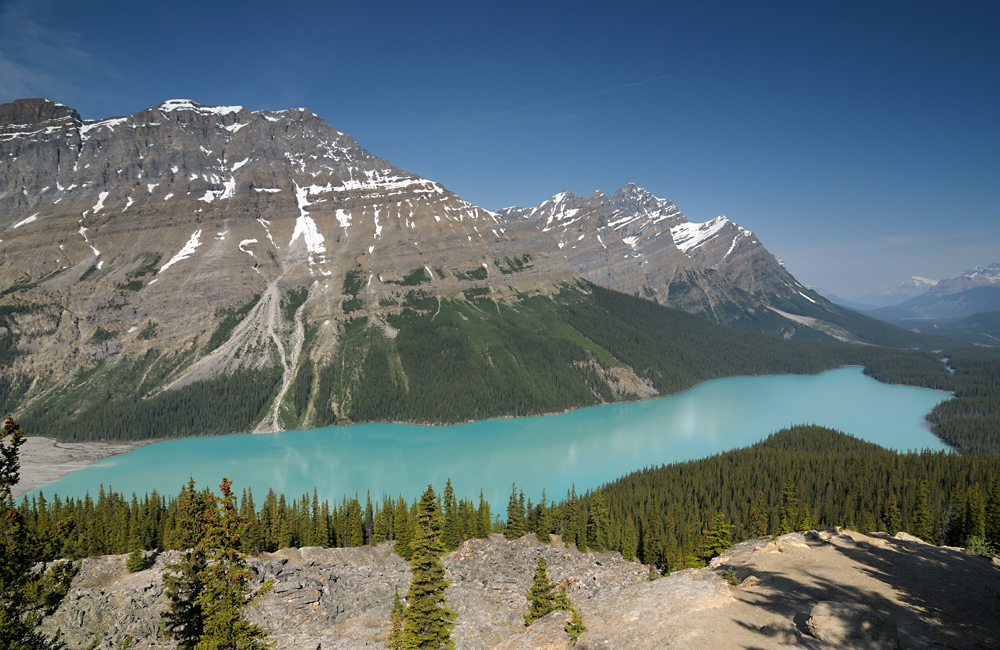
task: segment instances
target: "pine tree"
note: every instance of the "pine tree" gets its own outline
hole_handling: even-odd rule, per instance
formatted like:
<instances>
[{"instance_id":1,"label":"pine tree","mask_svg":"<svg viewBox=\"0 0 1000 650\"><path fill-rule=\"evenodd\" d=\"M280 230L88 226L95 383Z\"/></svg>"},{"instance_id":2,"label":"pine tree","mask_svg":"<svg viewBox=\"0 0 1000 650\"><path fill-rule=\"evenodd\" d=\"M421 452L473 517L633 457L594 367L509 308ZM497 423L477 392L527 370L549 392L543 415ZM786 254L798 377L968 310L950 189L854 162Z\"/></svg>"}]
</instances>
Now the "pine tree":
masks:
<instances>
[{"instance_id":1,"label":"pine tree","mask_svg":"<svg viewBox=\"0 0 1000 650\"><path fill-rule=\"evenodd\" d=\"M624 559L628 561L635 561L638 544L638 537L635 525L632 517L626 517L623 534L623 538L621 552Z\"/></svg>"},{"instance_id":2,"label":"pine tree","mask_svg":"<svg viewBox=\"0 0 1000 650\"><path fill-rule=\"evenodd\" d=\"M986 502L985 511L985 533L986 541L995 549L1000 550L1000 477L994 478L994 480Z\"/></svg>"},{"instance_id":3,"label":"pine tree","mask_svg":"<svg viewBox=\"0 0 1000 650\"><path fill-rule=\"evenodd\" d=\"M408 512L408 508L405 499L400 495L397 502L394 518L394 540L395 538L394 550L404 559L409 561L412 556L410 544L411 538L411 527Z\"/></svg>"},{"instance_id":4,"label":"pine tree","mask_svg":"<svg viewBox=\"0 0 1000 650\"><path fill-rule=\"evenodd\" d=\"M220 499L208 493L208 507L197 519L199 538L194 548L188 550L178 564L169 567L163 578L171 605L162 615L162 624L168 636L177 641L179 650L257 650L270 647L266 642L266 633L257 626L244 620L244 610L270 588L270 581L254 593L248 588L252 573L240 551L246 523L238 512L230 481L222 479Z\"/></svg>"},{"instance_id":5,"label":"pine tree","mask_svg":"<svg viewBox=\"0 0 1000 650\"><path fill-rule=\"evenodd\" d=\"M454 648L451 632L456 613L446 607L445 591L449 583L444 578L444 567L440 557L444 551L441 535L442 523L435 492L430 484L419 502L413 537L410 543L412 555L410 562L412 576L407 598L404 621L404 631L405 647L409 649L427 649Z\"/></svg>"},{"instance_id":6,"label":"pine tree","mask_svg":"<svg viewBox=\"0 0 1000 650\"><path fill-rule=\"evenodd\" d=\"M245 530L245 522L238 514L235 497L231 490L231 481L223 477L220 487L219 507L214 509L201 544L210 561L202 572L202 589L194 601L201 606L203 617L203 633L195 650L262 650L271 646L267 641L267 632L245 619L245 610L271 588L270 580L255 592L248 587L253 574L239 550L241 537Z\"/></svg>"},{"instance_id":7,"label":"pine tree","mask_svg":"<svg viewBox=\"0 0 1000 650\"><path fill-rule=\"evenodd\" d=\"M507 523L504 531L504 535L508 540L518 539L524 536L525 532L525 521L523 506L523 492L519 501L516 484L512 484L512 492L508 502L507 513Z\"/></svg>"},{"instance_id":8,"label":"pine tree","mask_svg":"<svg viewBox=\"0 0 1000 650\"><path fill-rule=\"evenodd\" d=\"M387 642L387 648L390 650L404 650L404 620L405 610L402 601L399 596L398 584L395 588L392 606L390 616L390 630Z\"/></svg>"},{"instance_id":9,"label":"pine tree","mask_svg":"<svg viewBox=\"0 0 1000 650\"><path fill-rule=\"evenodd\" d=\"M186 551L179 562L168 566L163 578L169 603L168 609L161 614L161 625L167 637L176 640L178 650L193 650L201 639L203 631L203 613L198 598L203 588L203 572L207 565L207 560L200 546Z\"/></svg>"},{"instance_id":10,"label":"pine tree","mask_svg":"<svg viewBox=\"0 0 1000 650\"><path fill-rule=\"evenodd\" d=\"M588 536L587 541L589 546L600 552L606 551L609 547L610 517L608 502L606 497L602 491L598 489L591 497L589 516Z\"/></svg>"},{"instance_id":11,"label":"pine tree","mask_svg":"<svg viewBox=\"0 0 1000 650\"><path fill-rule=\"evenodd\" d=\"M927 542L931 542L931 522L928 507L928 501L927 486L925 481L921 481L918 485L911 526L911 530L912 534Z\"/></svg>"},{"instance_id":12,"label":"pine tree","mask_svg":"<svg viewBox=\"0 0 1000 650\"><path fill-rule=\"evenodd\" d=\"M545 491L543 487L542 498L538 508L538 518L536 526L536 536L539 541L547 544L551 542L550 530L552 525Z\"/></svg>"},{"instance_id":13,"label":"pine tree","mask_svg":"<svg viewBox=\"0 0 1000 650\"><path fill-rule=\"evenodd\" d=\"M790 475L786 480L782 495L780 515L780 522L778 532L779 536L791 533L797 519L797 500L795 492L795 484Z\"/></svg>"},{"instance_id":14,"label":"pine tree","mask_svg":"<svg viewBox=\"0 0 1000 650\"><path fill-rule=\"evenodd\" d=\"M14 506L12 491L20 478L19 449L25 440L23 431L9 414L0 436L0 648L22 650L41 650L61 647L58 643L45 638L37 629L45 616L54 612L68 591L70 583L77 570L70 562L62 562L49 566L43 564L40 571L32 570L35 563L46 559L32 542L24 514Z\"/></svg>"},{"instance_id":15,"label":"pine tree","mask_svg":"<svg viewBox=\"0 0 1000 650\"><path fill-rule=\"evenodd\" d=\"M446 550L454 550L461 543L462 533L457 504L450 478L447 478L444 494L444 515L445 521L443 533L443 543Z\"/></svg>"},{"instance_id":16,"label":"pine tree","mask_svg":"<svg viewBox=\"0 0 1000 650\"><path fill-rule=\"evenodd\" d=\"M533 621L543 617L556 609L555 596L553 592L555 586L549 579L547 573L547 565L544 556L539 556L532 584L527 593L528 611L523 614L526 627L530 625Z\"/></svg>"},{"instance_id":17,"label":"pine tree","mask_svg":"<svg viewBox=\"0 0 1000 650\"><path fill-rule=\"evenodd\" d=\"M146 565L146 561L142 549L135 549L130 554L126 563L126 569L131 573L139 572L145 569Z\"/></svg>"},{"instance_id":18,"label":"pine tree","mask_svg":"<svg viewBox=\"0 0 1000 650\"><path fill-rule=\"evenodd\" d=\"M817 529L819 525L815 515L807 503L803 503L802 509L797 527L798 532L804 532ZM896 510L897 516L897 528L898 526L898 506Z\"/></svg>"},{"instance_id":19,"label":"pine tree","mask_svg":"<svg viewBox=\"0 0 1000 650\"><path fill-rule=\"evenodd\" d=\"M883 519L885 523L886 531L890 536L894 536L899 532L901 525L901 515L896 495L894 491L890 491L885 510Z\"/></svg>"},{"instance_id":20,"label":"pine tree","mask_svg":"<svg viewBox=\"0 0 1000 650\"><path fill-rule=\"evenodd\" d=\"M730 538L731 534L731 526L727 524L723 513L718 513L713 517L713 522L711 527L705 530L703 537L702 551L700 555L706 561L710 560L720 554L731 546Z\"/></svg>"}]
</instances>

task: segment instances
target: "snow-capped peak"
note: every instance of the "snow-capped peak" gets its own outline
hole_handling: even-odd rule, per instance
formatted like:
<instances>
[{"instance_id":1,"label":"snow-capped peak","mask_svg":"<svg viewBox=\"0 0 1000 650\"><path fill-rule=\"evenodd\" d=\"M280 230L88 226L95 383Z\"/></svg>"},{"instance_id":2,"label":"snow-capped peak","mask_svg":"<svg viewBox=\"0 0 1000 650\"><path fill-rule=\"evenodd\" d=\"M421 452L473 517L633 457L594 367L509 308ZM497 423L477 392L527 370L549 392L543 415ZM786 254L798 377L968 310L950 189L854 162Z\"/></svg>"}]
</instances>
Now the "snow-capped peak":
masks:
<instances>
[{"instance_id":1,"label":"snow-capped peak","mask_svg":"<svg viewBox=\"0 0 1000 650\"><path fill-rule=\"evenodd\" d=\"M237 113L243 110L243 106L209 106L198 104L188 99L172 99L164 102L156 107L161 111L166 112L170 112L178 110L191 110L199 112L220 115L225 115L231 113Z\"/></svg>"}]
</instances>

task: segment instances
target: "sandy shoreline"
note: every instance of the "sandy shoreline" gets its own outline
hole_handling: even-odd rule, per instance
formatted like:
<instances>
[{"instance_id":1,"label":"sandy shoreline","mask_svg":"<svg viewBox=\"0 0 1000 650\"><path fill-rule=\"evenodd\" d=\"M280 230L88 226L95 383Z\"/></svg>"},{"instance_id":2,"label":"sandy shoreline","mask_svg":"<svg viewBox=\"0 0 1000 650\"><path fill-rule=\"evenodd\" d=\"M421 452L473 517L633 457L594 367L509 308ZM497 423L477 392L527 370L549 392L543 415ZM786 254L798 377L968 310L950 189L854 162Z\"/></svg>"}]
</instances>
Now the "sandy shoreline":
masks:
<instances>
[{"instance_id":1,"label":"sandy shoreline","mask_svg":"<svg viewBox=\"0 0 1000 650\"><path fill-rule=\"evenodd\" d=\"M82 468L96 461L109 457L129 452L152 441L141 441L122 443L92 442L61 442L40 436L28 436L20 450L20 480L11 493L15 498L53 481L72 471Z\"/></svg>"}]
</instances>

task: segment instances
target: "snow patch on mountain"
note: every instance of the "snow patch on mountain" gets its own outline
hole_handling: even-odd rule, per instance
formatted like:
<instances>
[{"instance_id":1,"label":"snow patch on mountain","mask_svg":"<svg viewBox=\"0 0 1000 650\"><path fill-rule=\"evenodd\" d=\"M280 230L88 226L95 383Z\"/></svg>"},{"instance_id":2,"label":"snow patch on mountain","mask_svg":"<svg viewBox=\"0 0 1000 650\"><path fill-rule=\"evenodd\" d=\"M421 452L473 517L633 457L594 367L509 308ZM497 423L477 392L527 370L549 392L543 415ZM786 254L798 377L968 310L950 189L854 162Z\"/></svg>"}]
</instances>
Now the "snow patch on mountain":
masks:
<instances>
[{"instance_id":1,"label":"snow patch on mountain","mask_svg":"<svg viewBox=\"0 0 1000 650\"><path fill-rule=\"evenodd\" d=\"M299 187L296 183L295 190L297 203L300 214L296 220L295 227L289 245L293 243L301 236L310 254L325 254L324 237L319 233L314 221L308 214L306 209L310 204L307 197L312 187Z\"/></svg>"},{"instance_id":2,"label":"snow patch on mountain","mask_svg":"<svg viewBox=\"0 0 1000 650\"><path fill-rule=\"evenodd\" d=\"M203 230L197 229L191 236L182 249L158 270L159 275L173 265L190 257L201 244L200 239Z\"/></svg>"},{"instance_id":3,"label":"snow patch on mountain","mask_svg":"<svg viewBox=\"0 0 1000 650\"><path fill-rule=\"evenodd\" d=\"M730 222L723 214L705 223L684 223L670 228L671 234L676 245L681 251L690 256L690 252L710 240L716 235Z\"/></svg>"}]
</instances>

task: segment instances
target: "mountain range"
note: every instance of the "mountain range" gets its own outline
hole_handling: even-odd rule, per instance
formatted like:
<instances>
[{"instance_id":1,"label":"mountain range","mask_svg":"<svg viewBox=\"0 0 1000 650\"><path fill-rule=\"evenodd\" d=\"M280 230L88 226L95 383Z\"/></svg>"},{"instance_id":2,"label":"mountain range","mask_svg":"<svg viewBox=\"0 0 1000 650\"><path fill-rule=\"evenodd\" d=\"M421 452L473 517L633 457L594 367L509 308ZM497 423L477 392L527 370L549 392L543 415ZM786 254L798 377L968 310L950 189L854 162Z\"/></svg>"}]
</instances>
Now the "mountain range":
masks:
<instances>
[{"instance_id":1,"label":"mountain range","mask_svg":"<svg viewBox=\"0 0 1000 650\"><path fill-rule=\"evenodd\" d=\"M538 412L660 394L705 377L665 379L624 360L626 343L605 341L591 323L621 331L620 319L669 318L597 290L602 287L688 312L731 327L790 338L912 345L912 335L835 305L797 282L750 232L724 217L692 224L673 204L633 185L583 198L562 191L534 208L507 208L496 213L468 203L440 184L396 168L304 108L272 112L173 100L127 116L85 121L68 106L39 98L0 105L0 399L28 425L67 436L141 437L285 428L377 419L437 422ZM428 405L460 385L467 407ZM719 332L707 320L676 317L679 328Z\"/></svg>"}]
</instances>

